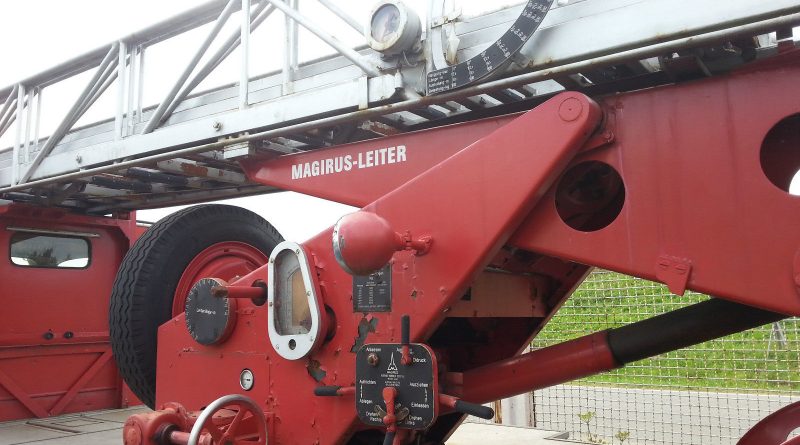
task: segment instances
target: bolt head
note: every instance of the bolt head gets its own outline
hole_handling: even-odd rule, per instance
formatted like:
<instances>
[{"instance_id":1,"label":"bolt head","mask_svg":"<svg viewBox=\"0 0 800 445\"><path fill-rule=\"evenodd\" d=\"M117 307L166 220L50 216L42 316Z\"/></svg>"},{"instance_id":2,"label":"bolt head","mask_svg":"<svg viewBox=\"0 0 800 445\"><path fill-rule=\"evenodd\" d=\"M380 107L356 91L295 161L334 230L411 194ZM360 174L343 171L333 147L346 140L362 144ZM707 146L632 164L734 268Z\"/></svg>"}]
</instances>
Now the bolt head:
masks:
<instances>
[{"instance_id":1,"label":"bolt head","mask_svg":"<svg viewBox=\"0 0 800 445\"><path fill-rule=\"evenodd\" d=\"M379 363L379 357L374 353L370 353L367 357L367 361L370 366L376 367Z\"/></svg>"}]
</instances>

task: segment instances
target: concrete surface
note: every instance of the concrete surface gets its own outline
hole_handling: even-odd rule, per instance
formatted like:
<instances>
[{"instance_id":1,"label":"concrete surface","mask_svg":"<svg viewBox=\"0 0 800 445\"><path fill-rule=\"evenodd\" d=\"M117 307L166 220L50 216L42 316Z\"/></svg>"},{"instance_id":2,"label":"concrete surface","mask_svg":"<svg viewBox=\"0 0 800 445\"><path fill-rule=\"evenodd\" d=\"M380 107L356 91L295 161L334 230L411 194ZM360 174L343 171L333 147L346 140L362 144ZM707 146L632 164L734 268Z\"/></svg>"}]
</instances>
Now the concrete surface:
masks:
<instances>
[{"instance_id":1,"label":"concrete surface","mask_svg":"<svg viewBox=\"0 0 800 445\"><path fill-rule=\"evenodd\" d=\"M0 423L0 445L118 445L122 443L121 430L125 420L132 414L147 411L147 408L138 407L126 409L88 412L68 415L47 419L37 419ZM509 426L466 423L461 426L447 443L449 445L556 445L565 443L554 439L566 437L566 433L561 433Z\"/></svg>"},{"instance_id":2,"label":"concrete surface","mask_svg":"<svg viewBox=\"0 0 800 445\"><path fill-rule=\"evenodd\" d=\"M136 407L127 409L86 412L77 414L72 414L46 419L34 419L0 423L0 445L34 444L39 445L112 445L121 444L121 430L124 422L130 415L149 410L143 407Z\"/></svg>"},{"instance_id":3,"label":"concrete surface","mask_svg":"<svg viewBox=\"0 0 800 445\"><path fill-rule=\"evenodd\" d=\"M569 434L530 428L478 423L463 423L447 442L447 445L487 445L491 444L504 445L554 445L559 444L564 445L564 441L558 439L567 439Z\"/></svg>"}]
</instances>

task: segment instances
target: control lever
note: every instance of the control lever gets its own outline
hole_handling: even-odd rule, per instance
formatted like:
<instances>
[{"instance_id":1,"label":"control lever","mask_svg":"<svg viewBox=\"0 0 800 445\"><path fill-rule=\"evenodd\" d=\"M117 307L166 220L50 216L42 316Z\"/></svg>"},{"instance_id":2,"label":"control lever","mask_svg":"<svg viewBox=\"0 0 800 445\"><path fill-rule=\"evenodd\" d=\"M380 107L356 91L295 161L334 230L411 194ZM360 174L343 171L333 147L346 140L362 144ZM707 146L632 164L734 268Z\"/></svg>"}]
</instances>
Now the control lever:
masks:
<instances>
[{"instance_id":1,"label":"control lever","mask_svg":"<svg viewBox=\"0 0 800 445\"><path fill-rule=\"evenodd\" d=\"M467 402L455 397L443 394L439 394L439 400L440 404L449 407L455 411L481 418L483 419L490 420L494 418L495 414L494 409L478 404Z\"/></svg>"},{"instance_id":2,"label":"control lever","mask_svg":"<svg viewBox=\"0 0 800 445\"><path fill-rule=\"evenodd\" d=\"M410 354L410 315L403 315L401 319L401 348L402 354L401 359L401 363L406 366L409 366L413 364Z\"/></svg>"},{"instance_id":3,"label":"control lever","mask_svg":"<svg viewBox=\"0 0 800 445\"><path fill-rule=\"evenodd\" d=\"M355 394L355 387L353 386L344 387L340 386L319 386L314 388L314 395L322 397L332 397L350 395Z\"/></svg>"},{"instance_id":4,"label":"control lever","mask_svg":"<svg viewBox=\"0 0 800 445\"><path fill-rule=\"evenodd\" d=\"M386 408L386 414L382 419L386 427L387 432L384 440L383 445L391 445L393 444L397 428L396 426L397 422L397 418L395 414L395 402L398 392L396 388L392 387L386 387L381 390Z\"/></svg>"}]
</instances>

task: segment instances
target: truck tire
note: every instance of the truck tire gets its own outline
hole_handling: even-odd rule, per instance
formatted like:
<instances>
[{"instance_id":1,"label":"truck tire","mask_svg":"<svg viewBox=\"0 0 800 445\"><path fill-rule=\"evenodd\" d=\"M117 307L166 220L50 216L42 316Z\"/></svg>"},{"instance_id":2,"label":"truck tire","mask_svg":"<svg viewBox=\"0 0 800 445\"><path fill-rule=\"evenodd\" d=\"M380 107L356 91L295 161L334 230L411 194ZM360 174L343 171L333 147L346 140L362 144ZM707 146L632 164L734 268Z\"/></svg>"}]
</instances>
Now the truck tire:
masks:
<instances>
[{"instance_id":1,"label":"truck tire","mask_svg":"<svg viewBox=\"0 0 800 445\"><path fill-rule=\"evenodd\" d=\"M276 229L257 214L238 207L223 205L200 205L181 210L158 221L139 238L123 259L114 283L110 300L109 323L112 351L121 375L136 396L148 407L155 408L157 333L159 326L182 312L186 295L179 295L204 276L195 274L217 273L221 279L230 280L236 275L243 275L266 263L269 254L283 239Z\"/></svg>"}]
</instances>

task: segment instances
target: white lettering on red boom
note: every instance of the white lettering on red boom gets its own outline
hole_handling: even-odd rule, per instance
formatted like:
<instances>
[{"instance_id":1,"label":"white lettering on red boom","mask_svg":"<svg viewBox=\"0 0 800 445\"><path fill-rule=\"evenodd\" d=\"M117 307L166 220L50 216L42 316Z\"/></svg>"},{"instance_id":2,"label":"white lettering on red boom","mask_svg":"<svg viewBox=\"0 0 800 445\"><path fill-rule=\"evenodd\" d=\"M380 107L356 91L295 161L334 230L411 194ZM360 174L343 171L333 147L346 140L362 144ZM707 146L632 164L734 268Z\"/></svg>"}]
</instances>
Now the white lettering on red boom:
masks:
<instances>
[{"instance_id":1,"label":"white lettering on red boom","mask_svg":"<svg viewBox=\"0 0 800 445\"><path fill-rule=\"evenodd\" d=\"M356 169L363 169L405 162L407 161L406 148L403 144L398 146L360 152L354 155L348 155L326 158L320 160L295 164L292 165L291 179L293 180L339 173L346 172Z\"/></svg>"}]
</instances>

